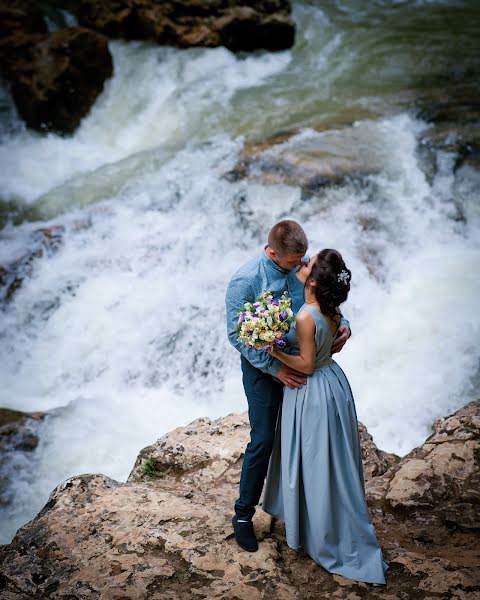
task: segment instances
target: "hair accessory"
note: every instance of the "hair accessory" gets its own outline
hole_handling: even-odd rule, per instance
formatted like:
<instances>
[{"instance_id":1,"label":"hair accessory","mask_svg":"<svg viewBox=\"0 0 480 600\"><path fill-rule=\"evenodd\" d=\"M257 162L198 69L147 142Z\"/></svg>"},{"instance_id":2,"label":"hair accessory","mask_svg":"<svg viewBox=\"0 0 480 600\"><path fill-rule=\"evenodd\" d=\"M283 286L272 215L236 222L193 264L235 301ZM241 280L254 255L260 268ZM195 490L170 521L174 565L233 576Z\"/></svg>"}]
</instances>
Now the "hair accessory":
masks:
<instances>
[{"instance_id":1,"label":"hair accessory","mask_svg":"<svg viewBox=\"0 0 480 600\"><path fill-rule=\"evenodd\" d=\"M350 277L350 276L348 272L344 270L342 270L338 275L337 281L342 283L344 285L348 285L348 284Z\"/></svg>"}]
</instances>

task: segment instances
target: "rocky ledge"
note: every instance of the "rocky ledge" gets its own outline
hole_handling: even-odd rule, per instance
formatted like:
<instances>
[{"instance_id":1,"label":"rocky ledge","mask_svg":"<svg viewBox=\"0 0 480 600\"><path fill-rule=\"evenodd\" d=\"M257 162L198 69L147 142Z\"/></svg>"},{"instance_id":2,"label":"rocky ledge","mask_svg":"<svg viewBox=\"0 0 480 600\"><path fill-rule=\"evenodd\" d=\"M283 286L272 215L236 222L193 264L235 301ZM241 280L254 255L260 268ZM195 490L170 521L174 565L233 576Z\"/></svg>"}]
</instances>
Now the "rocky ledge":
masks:
<instances>
[{"instance_id":1,"label":"rocky ledge","mask_svg":"<svg viewBox=\"0 0 480 600\"><path fill-rule=\"evenodd\" d=\"M225 174L226 180L234 182L244 179L264 185L280 184L300 188L302 201L314 196L320 197L327 188L349 184L364 190L368 184L369 177L385 170L385 147L372 135L371 124L385 115L362 107L348 107L337 114L313 116L305 127L286 129L266 138L247 139L234 168ZM419 91L406 90L395 99L395 108L391 114L406 112L428 124L419 136L417 149L421 167L430 182L439 171L441 160L440 153L453 155L453 170L456 175L460 169L480 170L480 104L478 100L480 89L480 74L478 69L458 77L454 72L441 77L432 78L429 88ZM456 220L465 220L462 209L458 206ZM368 229L373 223L358 223Z\"/></svg>"},{"instance_id":2,"label":"rocky ledge","mask_svg":"<svg viewBox=\"0 0 480 600\"><path fill-rule=\"evenodd\" d=\"M295 26L291 16L291 4L289 0L210 0L206 1L190 0L174 0L158 2L150 0L55 0L55 4L67 8L73 12L81 25L100 32L110 37L129 39L147 39L159 44L180 47L203 46L209 47L224 46L235 52L262 49L273 51L283 50L293 46L295 34Z\"/></svg>"},{"instance_id":3,"label":"rocky ledge","mask_svg":"<svg viewBox=\"0 0 480 600\"><path fill-rule=\"evenodd\" d=\"M368 502L375 529L389 566L386 587L375 587L332 575L315 564L302 550L294 551L286 545L283 525L259 509L254 522L261 546L257 553L243 552L231 537L230 517L238 486L243 450L248 438L247 415L231 415L215 421L199 419L168 434L140 453L126 484L104 476L88 474L70 478L55 489L41 512L18 531L12 543L0 548L0 589L3 600L49 599L146 599L150 600L220 598L235 600L336 598L352 600L377 598L386 600L447 598L461 600L480 597L480 555L478 550L480 451L480 400L435 423L434 432L424 444L401 459L378 450L363 425L359 427L362 440Z\"/></svg>"},{"instance_id":4,"label":"rocky ledge","mask_svg":"<svg viewBox=\"0 0 480 600\"><path fill-rule=\"evenodd\" d=\"M65 229L62 225L52 225L52 226L40 228L31 232L27 241L27 248L22 255L4 264L0 264L0 309L3 308L21 286L25 278L29 277L33 274L35 262L44 256L51 256L60 248L63 243L63 236Z\"/></svg>"},{"instance_id":5,"label":"rocky ledge","mask_svg":"<svg viewBox=\"0 0 480 600\"><path fill-rule=\"evenodd\" d=\"M12 503L12 494L11 490L13 480L17 475L16 469L21 467L22 463L28 462L31 458L32 451L36 448L39 442L39 429L44 419L47 415L41 412L26 413L10 409L0 408L0 455L2 459L0 463L0 505L5 506Z\"/></svg>"},{"instance_id":6,"label":"rocky ledge","mask_svg":"<svg viewBox=\"0 0 480 600\"><path fill-rule=\"evenodd\" d=\"M79 125L103 89L105 80L113 74L113 64L108 45L108 38L146 40L159 44L184 48L194 46L224 46L235 52L262 49L273 51L289 48L294 44L295 28L291 15L291 6L288 0L235 1L213 0L202 2L195 0L174 0L166 3L153 0L49 0L39 3L32 0L0 0L0 74L8 83L19 113L29 127L41 132L72 133ZM74 14L80 26L67 28L64 9ZM51 28L54 21L57 31L48 31L47 20Z\"/></svg>"},{"instance_id":7,"label":"rocky ledge","mask_svg":"<svg viewBox=\"0 0 480 600\"><path fill-rule=\"evenodd\" d=\"M0 73L8 83L19 113L29 127L44 132L53 131L63 133L71 133L76 129L102 90L106 79L112 75L113 65L106 36L82 27L75 27L49 32L38 4L25 0L16 0L12 2L0 2L0 16L3 26L0 30Z\"/></svg>"},{"instance_id":8,"label":"rocky ledge","mask_svg":"<svg viewBox=\"0 0 480 600\"><path fill-rule=\"evenodd\" d=\"M376 146L370 132L370 121L366 120L336 127L336 122L323 124L317 129L283 131L267 139L248 142L244 145L237 162L233 169L224 175L228 181L233 182L244 179L264 185L275 185L280 184L300 188L302 200L321 195L328 187L357 182L361 185L363 180L370 175L378 173L384 168L383 148Z\"/></svg>"}]
</instances>

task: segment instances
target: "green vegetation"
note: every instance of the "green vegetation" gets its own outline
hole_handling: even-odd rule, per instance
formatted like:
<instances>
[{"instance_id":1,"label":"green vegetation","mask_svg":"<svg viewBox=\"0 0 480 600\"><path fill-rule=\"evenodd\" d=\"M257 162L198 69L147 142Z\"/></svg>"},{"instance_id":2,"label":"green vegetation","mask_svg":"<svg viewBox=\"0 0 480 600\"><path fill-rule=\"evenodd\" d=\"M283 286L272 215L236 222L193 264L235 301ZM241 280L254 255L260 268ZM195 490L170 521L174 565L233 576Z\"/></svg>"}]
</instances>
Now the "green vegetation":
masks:
<instances>
[{"instance_id":1,"label":"green vegetation","mask_svg":"<svg viewBox=\"0 0 480 600\"><path fill-rule=\"evenodd\" d=\"M164 478L169 473L170 469L168 469L165 471L160 471L157 469L157 465L153 459L148 459L143 465L142 469L144 473L150 480L160 478Z\"/></svg>"}]
</instances>

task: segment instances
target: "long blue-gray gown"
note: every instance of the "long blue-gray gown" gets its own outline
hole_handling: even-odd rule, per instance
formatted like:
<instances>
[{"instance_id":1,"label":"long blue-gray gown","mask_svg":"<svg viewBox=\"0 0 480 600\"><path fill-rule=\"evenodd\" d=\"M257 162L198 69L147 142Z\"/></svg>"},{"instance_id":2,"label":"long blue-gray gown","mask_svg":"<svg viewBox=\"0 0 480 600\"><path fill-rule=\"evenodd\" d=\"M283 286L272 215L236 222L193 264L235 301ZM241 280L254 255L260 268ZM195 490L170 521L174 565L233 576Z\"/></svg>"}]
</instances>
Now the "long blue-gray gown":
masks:
<instances>
[{"instance_id":1,"label":"long blue-gray gown","mask_svg":"<svg viewBox=\"0 0 480 600\"><path fill-rule=\"evenodd\" d=\"M283 400L265 486L262 508L271 515L285 522L287 544L292 548L302 547L314 561L328 571L357 581L384 584L387 567L370 519L366 502L360 442L355 404L349 383L341 368L331 357L331 348L334 337L327 322L321 313L305 303L301 309L311 313L316 323L315 341L317 350L315 370L302 389L285 388ZM294 355L299 353L294 324L287 336Z\"/></svg>"}]
</instances>

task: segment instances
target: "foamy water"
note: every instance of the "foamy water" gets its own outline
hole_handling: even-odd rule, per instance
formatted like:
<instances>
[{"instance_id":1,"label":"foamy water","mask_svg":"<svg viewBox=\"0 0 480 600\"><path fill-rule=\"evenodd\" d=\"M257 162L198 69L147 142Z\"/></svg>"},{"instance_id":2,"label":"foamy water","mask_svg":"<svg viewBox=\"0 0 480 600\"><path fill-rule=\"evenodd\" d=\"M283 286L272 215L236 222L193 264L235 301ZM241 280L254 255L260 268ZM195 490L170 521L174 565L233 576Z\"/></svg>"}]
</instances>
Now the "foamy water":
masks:
<instances>
[{"instance_id":1,"label":"foamy water","mask_svg":"<svg viewBox=\"0 0 480 600\"><path fill-rule=\"evenodd\" d=\"M236 57L223 49L181 51L114 42L115 77L73 138L43 137L21 130L5 138L0 148L2 196L37 211L37 221L8 226L0 232L0 264L20 255L34 229L56 223L65 226L64 243L57 253L36 261L33 275L26 279L3 315L0 327L0 406L50 413L40 428L40 445L27 459L20 452L6 468L11 477L11 503L1 509L1 537L8 542L18 527L36 514L57 484L76 473L97 472L125 481L140 450L173 428L201 416L215 417L245 410L238 355L225 338L224 291L233 270L262 250L269 227L280 218L293 218L303 223L314 252L323 247L339 248L353 273L352 292L342 311L351 321L354 335L338 358L352 384L359 416L380 448L402 454L425 441L433 419L465 404L478 390L480 317L478 313L480 245L477 172L465 168L454 174L454 155L438 154L434 179L426 176L418 151L418 140L427 125L406 112L358 121L340 134L345 144L354 147L371 174L303 200L300 187L240 181L232 184L223 177L236 163L245 137L253 130L266 135L277 130L281 112L299 110L300 127L316 96L302 96L295 107L291 100L296 83L303 84L302 67L328 70L330 86L351 67L352 51L342 45L346 32L332 31L331 18L317 9L302 7L299 16L304 28L298 46L290 52ZM276 151L296 152L307 144L326 143L337 133L318 133L307 127ZM305 52L307 41L317 52Z\"/></svg>"},{"instance_id":2,"label":"foamy water","mask_svg":"<svg viewBox=\"0 0 480 600\"><path fill-rule=\"evenodd\" d=\"M85 182L87 173L94 176L105 166L127 159L134 160L134 155L147 152L141 157L141 162L148 161L148 152L168 151L169 145L177 150L192 139L203 139L222 131L222 127L216 123L215 112L219 112L219 120L232 97L240 90L258 85L287 66L291 56L288 52L248 57L241 61L222 47L206 51L198 48L181 52L168 48L148 47L146 44L111 42L110 48L114 58L115 76L106 82L105 91L73 137L63 138L51 133L45 137L27 130L8 139L0 146L0 163L4 168L0 180L2 185L2 198L11 198L28 203L38 202L47 193L79 176L79 185ZM118 169L114 167L108 178L114 186ZM136 163L134 169L137 170L141 167Z\"/></svg>"}]
</instances>

